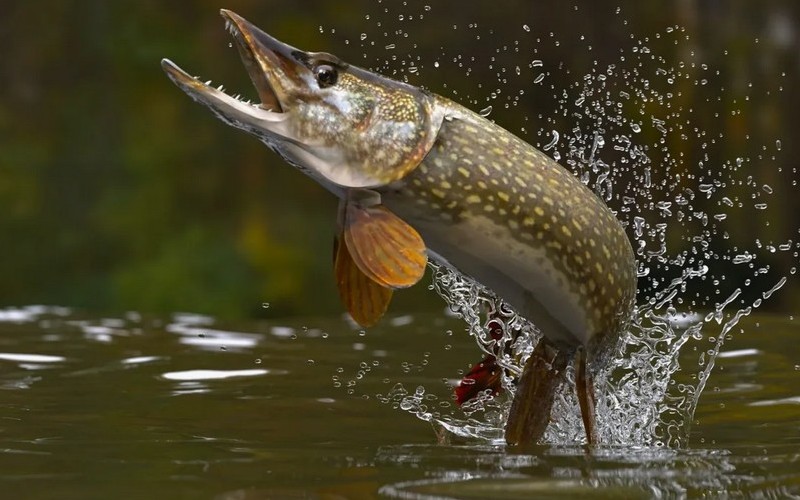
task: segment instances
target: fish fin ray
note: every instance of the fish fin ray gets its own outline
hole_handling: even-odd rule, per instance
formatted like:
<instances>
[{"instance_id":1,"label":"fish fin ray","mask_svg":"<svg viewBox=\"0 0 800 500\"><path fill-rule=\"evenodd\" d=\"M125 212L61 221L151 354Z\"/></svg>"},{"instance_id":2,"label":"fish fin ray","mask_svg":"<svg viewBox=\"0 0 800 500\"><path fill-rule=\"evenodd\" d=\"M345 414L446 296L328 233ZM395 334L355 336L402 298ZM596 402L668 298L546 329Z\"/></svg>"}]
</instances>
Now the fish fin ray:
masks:
<instances>
[{"instance_id":1,"label":"fish fin ray","mask_svg":"<svg viewBox=\"0 0 800 500\"><path fill-rule=\"evenodd\" d=\"M341 236L334 241L334 272L338 291L343 304L354 321L364 328L375 325L385 313L391 300L393 293L392 289L381 285L363 273L353 260L346 245Z\"/></svg>"},{"instance_id":2,"label":"fish fin ray","mask_svg":"<svg viewBox=\"0 0 800 500\"><path fill-rule=\"evenodd\" d=\"M416 230L381 204L366 206L354 201L348 201L344 208L344 218L343 225L344 241L355 264L362 273L378 284L392 289L406 288L415 284L423 277L427 262L427 251L423 240Z\"/></svg>"}]
</instances>

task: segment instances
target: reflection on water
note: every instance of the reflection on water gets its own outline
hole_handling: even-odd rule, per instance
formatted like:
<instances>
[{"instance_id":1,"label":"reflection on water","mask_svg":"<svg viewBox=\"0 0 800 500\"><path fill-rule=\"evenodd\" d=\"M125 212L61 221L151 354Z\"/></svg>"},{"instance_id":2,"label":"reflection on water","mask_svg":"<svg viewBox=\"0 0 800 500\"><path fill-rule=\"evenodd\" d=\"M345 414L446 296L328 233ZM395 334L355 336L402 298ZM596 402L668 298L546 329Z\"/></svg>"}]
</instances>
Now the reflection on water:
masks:
<instances>
[{"instance_id":1,"label":"reflection on water","mask_svg":"<svg viewBox=\"0 0 800 500\"><path fill-rule=\"evenodd\" d=\"M264 375L271 372L261 369L252 369L250 370L189 370L185 371L164 373L162 377L168 380L181 381L221 380L236 377L246 377Z\"/></svg>"},{"instance_id":2,"label":"reflection on water","mask_svg":"<svg viewBox=\"0 0 800 500\"><path fill-rule=\"evenodd\" d=\"M758 495L779 497L798 494L795 474L789 466L782 470L789 475L776 478L766 478L752 472L758 468L748 459L743 459L726 450L706 449L678 453L667 450L639 450L611 451L602 455L584 456L578 448L550 453L544 451L541 455L520 457L519 463L512 463L504 458L495 456L493 463L484 459L491 454L484 453L483 468L477 471L469 468L452 470L442 476L397 483L382 487L380 492L394 498L501 498L520 499L538 496L569 498L580 496L609 498L614 496L626 498L680 497L701 495L722 496L730 494ZM789 446L764 449L766 454L797 460L800 455ZM417 455L418 461L428 461L424 457L428 452L423 448L403 452Z\"/></svg>"},{"instance_id":3,"label":"reflection on water","mask_svg":"<svg viewBox=\"0 0 800 500\"><path fill-rule=\"evenodd\" d=\"M51 356L35 354L11 353L0 353L0 360L10 361L19 363L20 366L29 369L37 369L41 363L53 363L63 361L66 359L60 356Z\"/></svg>"},{"instance_id":4,"label":"reflection on water","mask_svg":"<svg viewBox=\"0 0 800 500\"><path fill-rule=\"evenodd\" d=\"M657 495L737 494L770 495L800 494L800 426L800 373L796 323L766 316L750 318L740 325L750 336L733 339L717 360L717 371L697 410L689 448L608 447L586 454L582 447L540 446L522 454L472 439L455 438L448 444L439 444L429 425L377 401L399 381L451 391L447 376L467 367L476 355L472 339L451 333L464 327L459 320L440 315L399 317L364 334L341 319L282 322L221 323L210 317L178 314L165 319L130 313L121 318L93 317L61 308L34 307L0 310L0 386L3 396L0 424L0 479L7 492L23 492L30 497L83 497L88 493L116 497L284 498L293 496L367 498L380 494L402 498L526 498L533 494L650 497ZM216 344L186 342L193 339L216 338ZM107 336L96 336L101 326Z\"/></svg>"}]
</instances>

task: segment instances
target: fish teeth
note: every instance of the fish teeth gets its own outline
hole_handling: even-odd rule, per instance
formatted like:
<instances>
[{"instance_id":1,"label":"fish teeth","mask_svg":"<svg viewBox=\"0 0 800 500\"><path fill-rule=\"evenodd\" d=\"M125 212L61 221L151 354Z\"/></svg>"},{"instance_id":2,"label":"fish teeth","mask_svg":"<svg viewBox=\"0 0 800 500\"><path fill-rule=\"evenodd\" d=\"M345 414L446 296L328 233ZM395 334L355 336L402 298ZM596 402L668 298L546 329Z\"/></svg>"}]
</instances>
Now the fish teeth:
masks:
<instances>
[{"instance_id":1,"label":"fish teeth","mask_svg":"<svg viewBox=\"0 0 800 500\"><path fill-rule=\"evenodd\" d=\"M228 32L235 37L239 35L239 30L237 26L229 20L227 18L225 27Z\"/></svg>"},{"instance_id":2,"label":"fish teeth","mask_svg":"<svg viewBox=\"0 0 800 500\"><path fill-rule=\"evenodd\" d=\"M257 106L250 100L245 100L241 94L237 94L233 95L227 94L225 89L224 84L219 84L221 85L216 86L216 90L225 94L240 102L247 104L251 106ZM213 87L213 80L206 80L203 84L208 87ZM200 76L194 76L193 78L198 81L202 81Z\"/></svg>"}]
</instances>

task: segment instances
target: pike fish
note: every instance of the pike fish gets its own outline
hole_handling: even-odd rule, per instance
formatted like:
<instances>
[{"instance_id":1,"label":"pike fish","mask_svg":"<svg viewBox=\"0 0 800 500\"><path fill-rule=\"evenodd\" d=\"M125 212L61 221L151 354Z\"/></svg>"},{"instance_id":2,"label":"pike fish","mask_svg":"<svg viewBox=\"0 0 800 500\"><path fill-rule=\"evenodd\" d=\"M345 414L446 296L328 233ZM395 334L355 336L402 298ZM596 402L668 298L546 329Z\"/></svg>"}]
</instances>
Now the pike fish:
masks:
<instances>
[{"instance_id":1,"label":"pike fish","mask_svg":"<svg viewBox=\"0 0 800 500\"><path fill-rule=\"evenodd\" d=\"M624 229L607 206L573 174L530 145L503 128L455 102L428 91L358 68L329 53L303 51L278 41L233 12L220 11L259 96L259 103L250 103L194 78L166 58L161 65L171 80L192 99L208 107L221 121L250 133L339 198L338 233L335 243L334 269L339 295L354 320L366 326L376 323L385 312L394 290L411 286L422 278L429 257L446 264L486 286L537 326L544 335L525 364L517 386L505 432L509 445L531 445L541 438L549 422L554 395L570 362L576 361L576 387L588 444L596 443L594 393L587 364L602 363L607 348L625 327L634 306L636 288L635 257Z\"/></svg>"}]
</instances>

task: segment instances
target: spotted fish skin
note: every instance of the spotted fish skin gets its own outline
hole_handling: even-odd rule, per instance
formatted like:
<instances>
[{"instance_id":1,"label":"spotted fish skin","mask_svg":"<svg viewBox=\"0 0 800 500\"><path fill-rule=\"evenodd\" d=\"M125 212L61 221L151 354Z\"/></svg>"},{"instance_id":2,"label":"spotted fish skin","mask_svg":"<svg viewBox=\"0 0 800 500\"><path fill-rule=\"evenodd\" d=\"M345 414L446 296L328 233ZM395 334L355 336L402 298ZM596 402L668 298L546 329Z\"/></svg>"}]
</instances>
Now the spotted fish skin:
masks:
<instances>
[{"instance_id":1,"label":"spotted fish skin","mask_svg":"<svg viewBox=\"0 0 800 500\"><path fill-rule=\"evenodd\" d=\"M436 95L436 105L443 110L445 118L432 148L417 167L399 182L379 191L384 204L418 230L430 251L506 299L518 312L530 319L559 347L572 349L595 341L604 334L619 332L628 320L635 299L636 281L634 254L624 230L609 208L574 175L544 154L496 124L449 100Z\"/></svg>"}]
</instances>

